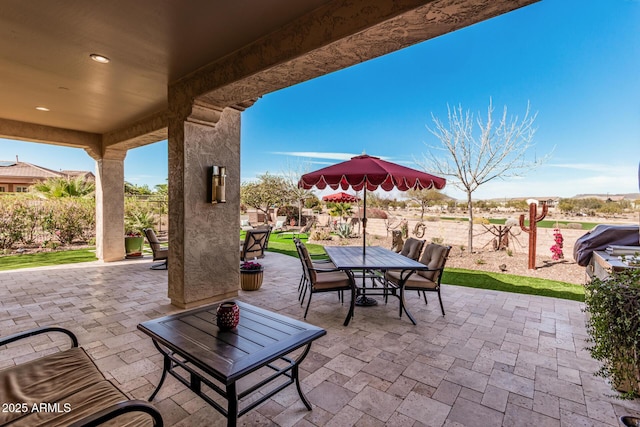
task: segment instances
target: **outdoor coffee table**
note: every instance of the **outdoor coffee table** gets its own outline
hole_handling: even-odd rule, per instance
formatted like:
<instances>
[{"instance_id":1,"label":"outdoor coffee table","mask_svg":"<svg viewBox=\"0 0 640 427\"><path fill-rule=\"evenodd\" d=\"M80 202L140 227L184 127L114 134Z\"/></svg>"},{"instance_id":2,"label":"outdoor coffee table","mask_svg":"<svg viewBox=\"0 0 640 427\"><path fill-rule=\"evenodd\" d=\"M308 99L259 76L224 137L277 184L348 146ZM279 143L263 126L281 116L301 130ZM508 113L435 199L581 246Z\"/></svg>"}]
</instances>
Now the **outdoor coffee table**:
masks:
<instances>
[{"instance_id":1,"label":"outdoor coffee table","mask_svg":"<svg viewBox=\"0 0 640 427\"><path fill-rule=\"evenodd\" d=\"M237 328L227 331L220 330L216 324L216 314L217 304L191 310L138 324L138 329L151 337L155 346L164 356L163 372L159 384L148 400L152 401L160 389L168 372L227 418L227 426L235 426L238 418L291 384L295 383L299 396L308 410L313 409L301 390L299 379L299 366L308 353L312 342L327 333L324 329L244 303L236 301L240 309L240 322ZM242 391L237 385L238 381L261 369L266 370L254 384L247 386L248 379L242 381ZM239 408L239 400L259 392L243 407ZM295 359L286 356L290 353L304 346L302 353ZM222 399L213 400L211 390L228 401L225 409ZM271 383L281 377L286 380ZM264 388L270 384L275 388Z\"/></svg>"}]
</instances>

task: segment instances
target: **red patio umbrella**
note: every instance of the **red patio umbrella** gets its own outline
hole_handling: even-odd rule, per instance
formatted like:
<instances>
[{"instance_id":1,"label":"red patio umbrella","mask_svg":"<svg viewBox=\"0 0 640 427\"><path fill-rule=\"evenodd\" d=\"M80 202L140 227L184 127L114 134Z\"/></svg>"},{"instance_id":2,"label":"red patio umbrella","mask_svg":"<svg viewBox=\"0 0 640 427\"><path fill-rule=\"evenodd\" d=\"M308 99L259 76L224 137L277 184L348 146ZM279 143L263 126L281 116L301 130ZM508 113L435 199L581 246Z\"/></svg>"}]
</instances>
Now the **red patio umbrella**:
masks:
<instances>
[{"instance_id":1,"label":"red patio umbrella","mask_svg":"<svg viewBox=\"0 0 640 427\"><path fill-rule=\"evenodd\" d=\"M351 203L356 202L360 200L357 196L342 192L328 195L322 197L322 200L325 201L339 203Z\"/></svg>"},{"instance_id":2,"label":"red patio umbrella","mask_svg":"<svg viewBox=\"0 0 640 427\"><path fill-rule=\"evenodd\" d=\"M383 160L379 158L364 154L352 158L347 161L323 168L303 175L299 181L298 186L305 189L310 189L314 186L319 189L323 189L328 186L333 189L341 188L345 190L350 187L357 191L364 189L363 230L363 254L366 249L366 198L367 190L373 191L380 187L386 191L396 188L402 191L413 189L428 189L432 188L441 189L447 184L445 179L420 171Z\"/></svg>"}]
</instances>

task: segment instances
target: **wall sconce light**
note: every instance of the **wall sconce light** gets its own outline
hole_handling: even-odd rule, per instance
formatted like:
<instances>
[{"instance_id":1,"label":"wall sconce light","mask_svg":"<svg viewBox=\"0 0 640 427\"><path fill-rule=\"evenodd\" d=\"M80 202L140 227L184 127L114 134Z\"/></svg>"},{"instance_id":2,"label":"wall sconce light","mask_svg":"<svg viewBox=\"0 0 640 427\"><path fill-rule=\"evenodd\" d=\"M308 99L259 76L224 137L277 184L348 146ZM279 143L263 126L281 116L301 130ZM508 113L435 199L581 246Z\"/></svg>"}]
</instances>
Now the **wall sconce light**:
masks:
<instances>
[{"instance_id":1,"label":"wall sconce light","mask_svg":"<svg viewBox=\"0 0 640 427\"><path fill-rule=\"evenodd\" d=\"M213 204L222 203L226 203L226 167L222 166L212 166L208 168L208 187L207 202Z\"/></svg>"}]
</instances>

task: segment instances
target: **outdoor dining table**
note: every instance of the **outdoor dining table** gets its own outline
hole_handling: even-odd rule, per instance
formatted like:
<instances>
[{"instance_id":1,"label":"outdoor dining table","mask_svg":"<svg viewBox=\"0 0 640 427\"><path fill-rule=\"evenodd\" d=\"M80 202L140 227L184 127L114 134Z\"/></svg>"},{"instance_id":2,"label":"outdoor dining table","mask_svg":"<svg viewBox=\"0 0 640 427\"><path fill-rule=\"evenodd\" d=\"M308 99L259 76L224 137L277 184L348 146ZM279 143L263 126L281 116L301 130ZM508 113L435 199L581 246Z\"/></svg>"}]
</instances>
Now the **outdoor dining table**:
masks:
<instances>
[{"instance_id":1,"label":"outdoor dining table","mask_svg":"<svg viewBox=\"0 0 640 427\"><path fill-rule=\"evenodd\" d=\"M381 293L370 288L365 288L365 280L370 277L383 277L384 272L388 270L402 270L404 277L418 270L429 270L426 265L385 248L377 246L371 246L366 248L365 252L361 246L326 246L325 251L337 269L356 271L358 276L362 277L362 287L357 287L357 294L363 297L366 295L382 295L386 296L391 295L398 297L401 307L415 326L416 321L406 307L402 292L397 292L395 287L385 286ZM382 275L369 275L370 272L380 272ZM356 304L359 305L375 305L368 303Z\"/></svg>"}]
</instances>

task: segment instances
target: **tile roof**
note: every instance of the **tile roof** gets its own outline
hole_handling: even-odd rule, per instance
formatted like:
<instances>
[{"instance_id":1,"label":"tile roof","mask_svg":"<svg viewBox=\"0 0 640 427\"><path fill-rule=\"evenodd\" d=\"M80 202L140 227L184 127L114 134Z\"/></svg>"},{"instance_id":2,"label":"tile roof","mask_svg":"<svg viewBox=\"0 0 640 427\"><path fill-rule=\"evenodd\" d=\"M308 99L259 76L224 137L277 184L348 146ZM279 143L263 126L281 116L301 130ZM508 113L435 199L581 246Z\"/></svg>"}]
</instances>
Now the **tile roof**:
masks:
<instances>
[{"instance_id":1,"label":"tile roof","mask_svg":"<svg viewBox=\"0 0 640 427\"><path fill-rule=\"evenodd\" d=\"M36 178L47 179L47 178L72 176L86 174L91 174L91 172L85 171L68 171L60 172L25 162L15 161L0 161L0 177L13 177Z\"/></svg>"}]
</instances>

